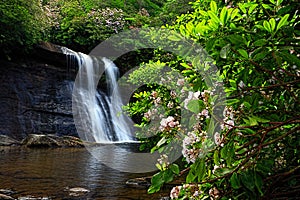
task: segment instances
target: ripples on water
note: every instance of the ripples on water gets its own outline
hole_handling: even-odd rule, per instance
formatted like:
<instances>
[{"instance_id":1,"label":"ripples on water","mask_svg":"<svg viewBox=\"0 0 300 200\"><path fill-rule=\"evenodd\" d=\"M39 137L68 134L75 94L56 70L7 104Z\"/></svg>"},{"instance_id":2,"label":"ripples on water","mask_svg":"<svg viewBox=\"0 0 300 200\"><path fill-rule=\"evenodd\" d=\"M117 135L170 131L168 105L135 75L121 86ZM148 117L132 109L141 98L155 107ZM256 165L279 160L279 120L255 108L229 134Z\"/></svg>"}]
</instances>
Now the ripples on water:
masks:
<instances>
[{"instance_id":1,"label":"ripples on water","mask_svg":"<svg viewBox=\"0 0 300 200\"><path fill-rule=\"evenodd\" d=\"M130 187L125 184L128 179L150 175L148 174L136 174L120 172L103 165L84 148L65 148L43 149L15 148L7 148L0 151L0 189L10 189L17 192L14 197L30 195L37 197L49 197L52 199L137 199L159 199L164 196L168 196L168 193L163 193L152 195L147 194L146 188L138 188ZM71 198L66 190L74 187L83 187L92 191L83 198Z\"/></svg>"}]
</instances>

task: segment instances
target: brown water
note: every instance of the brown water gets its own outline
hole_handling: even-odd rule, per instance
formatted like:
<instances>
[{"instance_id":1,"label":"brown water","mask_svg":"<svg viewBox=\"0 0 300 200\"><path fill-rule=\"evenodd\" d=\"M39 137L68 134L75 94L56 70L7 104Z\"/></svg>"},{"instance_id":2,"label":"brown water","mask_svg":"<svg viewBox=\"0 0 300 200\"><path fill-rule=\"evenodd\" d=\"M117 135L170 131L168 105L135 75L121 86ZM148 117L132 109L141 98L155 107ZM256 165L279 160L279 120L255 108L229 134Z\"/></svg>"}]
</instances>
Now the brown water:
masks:
<instances>
[{"instance_id":1,"label":"brown water","mask_svg":"<svg viewBox=\"0 0 300 200\"><path fill-rule=\"evenodd\" d=\"M95 158L84 148L66 148L44 149L14 148L8 148L6 149L0 149L0 189L10 189L17 192L11 196L16 198L30 195L36 197L48 197L51 199L130 199L160 199L161 197L168 196L168 192L152 195L147 194L146 188L142 187L131 187L125 184L128 179L149 175L150 174L133 174L116 171L102 164ZM85 195L80 197L71 197L66 189L75 187L82 187L91 191Z\"/></svg>"}]
</instances>

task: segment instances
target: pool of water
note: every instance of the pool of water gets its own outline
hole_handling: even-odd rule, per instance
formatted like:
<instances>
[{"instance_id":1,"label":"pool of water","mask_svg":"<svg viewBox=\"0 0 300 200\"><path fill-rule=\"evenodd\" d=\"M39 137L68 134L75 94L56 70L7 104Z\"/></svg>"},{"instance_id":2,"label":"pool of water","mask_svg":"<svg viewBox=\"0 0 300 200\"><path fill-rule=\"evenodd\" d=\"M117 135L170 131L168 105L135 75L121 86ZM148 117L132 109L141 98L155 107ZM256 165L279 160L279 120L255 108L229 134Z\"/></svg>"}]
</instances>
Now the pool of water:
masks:
<instances>
[{"instance_id":1,"label":"pool of water","mask_svg":"<svg viewBox=\"0 0 300 200\"><path fill-rule=\"evenodd\" d=\"M84 148L57 148L41 149L19 148L14 147L10 148L0 149L0 189L8 189L17 192L11 196L16 198L30 195L36 197L48 197L51 199L129 199L160 199L169 195L167 191L152 195L147 194L147 188L143 187L135 187L126 185L127 180L139 177L146 176L153 174L127 173L115 170L104 165ZM73 188L80 187L90 190L90 192L82 196L76 197L70 195L68 188Z\"/></svg>"}]
</instances>

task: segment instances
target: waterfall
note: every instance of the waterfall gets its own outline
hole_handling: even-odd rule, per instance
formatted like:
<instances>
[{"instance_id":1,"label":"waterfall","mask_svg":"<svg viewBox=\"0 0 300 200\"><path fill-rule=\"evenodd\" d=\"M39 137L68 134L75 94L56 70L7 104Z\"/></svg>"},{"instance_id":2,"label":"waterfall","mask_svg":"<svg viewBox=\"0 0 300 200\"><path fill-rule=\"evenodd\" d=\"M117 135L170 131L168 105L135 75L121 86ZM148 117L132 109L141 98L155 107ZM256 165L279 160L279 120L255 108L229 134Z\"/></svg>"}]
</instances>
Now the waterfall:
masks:
<instances>
[{"instance_id":1,"label":"waterfall","mask_svg":"<svg viewBox=\"0 0 300 200\"><path fill-rule=\"evenodd\" d=\"M74 119L78 133L81 139L92 142L101 143L124 142L134 142L134 139L131 135L131 129L129 125L131 121L130 118L125 115L122 110L123 103L120 94L117 82L119 71L115 64L111 60L104 58L99 59L82 53L77 53L67 49L63 49L63 51L68 57L70 63L77 63L78 67L79 67L77 76L74 85L72 103ZM107 84L107 90L106 92L98 90L97 86L100 78L105 71L105 75Z\"/></svg>"}]
</instances>

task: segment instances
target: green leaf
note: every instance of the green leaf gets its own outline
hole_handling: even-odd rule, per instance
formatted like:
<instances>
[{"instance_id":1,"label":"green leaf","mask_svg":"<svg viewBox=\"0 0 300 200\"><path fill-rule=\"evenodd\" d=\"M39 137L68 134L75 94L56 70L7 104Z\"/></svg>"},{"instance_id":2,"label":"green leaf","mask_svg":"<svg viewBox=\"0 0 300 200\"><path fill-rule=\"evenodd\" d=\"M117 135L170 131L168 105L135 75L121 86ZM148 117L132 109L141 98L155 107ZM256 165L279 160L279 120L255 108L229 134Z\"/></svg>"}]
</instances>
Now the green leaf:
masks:
<instances>
[{"instance_id":1,"label":"green leaf","mask_svg":"<svg viewBox=\"0 0 300 200\"><path fill-rule=\"evenodd\" d=\"M252 116L252 118L256 120L258 122L265 123L271 121L267 119L266 119L256 116Z\"/></svg>"},{"instance_id":2,"label":"green leaf","mask_svg":"<svg viewBox=\"0 0 300 200\"><path fill-rule=\"evenodd\" d=\"M255 185L259 192L261 196L263 195L262 188L263 182L262 178L258 173L254 172L255 181Z\"/></svg>"},{"instance_id":3,"label":"green leaf","mask_svg":"<svg viewBox=\"0 0 300 200\"><path fill-rule=\"evenodd\" d=\"M260 40L256 40L253 44L255 46L263 46L267 44L269 42L265 39L258 39Z\"/></svg>"},{"instance_id":4,"label":"green leaf","mask_svg":"<svg viewBox=\"0 0 300 200\"><path fill-rule=\"evenodd\" d=\"M159 147L164 144L165 144L167 140L166 137L162 137L158 142L156 146Z\"/></svg>"},{"instance_id":5,"label":"green leaf","mask_svg":"<svg viewBox=\"0 0 300 200\"><path fill-rule=\"evenodd\" d=\"M253 60L256 61L266 58L267 55L271 53L266 49L262 49L261 52L257 53L256 50L253 54Z\"/></svg>"},{"instance_id":6,"label":"green leaf","mask_svg":"<svg viewBox=\"0 0 300 200\"><path fill-rule=\"evenodd\" d=\"M170 167L171 171L175 174L178 175L180 172L179 166L176 164L172 164Z\"/></svg>"},{"instance_id":7,"label":"green leaf","mask_svg":"<svg viewBox=\"0 0 300 200\"><path fill-rule=\"evenodd\" d=\"M174 175L174 174L171 169L166 169L168 170L163 171L163 177L164 183L169 183L169 182L173 181Z\"/></svg>"},{"instance_id":8,"label":"green leaf","mask_svg":"<svg viewBox=\"0 0 300 200\"><path fill-rule=\"evenodd\" d=\"M249 189L251 191L253 191L255 187L254 178L251 172L249 171L247 171L243 173L240 177L241 177L241 181L245 187Z\"/></svg>"},{"instance_id":9,"label":"green leaf","mask_svg":"<svg viewBox=\"0 0 300 200\"><path fill-rule=\"evenodd\" d=\"M149 193L151 194L159 191L164 182L163 175L164 175L164 171L162 171L157 173L152 177L151 181L151 185L148 190L148 194Z\"/></svg>"},{"instance_id":10,"label":"green leaf","mask_svg":"<svg viewBox=\"0 0 300 200\"><path fill-rule=\"evenodd\" d=\"M239 35L233 34L234 35L229 35L227 38L229 39L231 43L237 46L242 46L240 45L246 44L246 42L244 38L245 37L243 37Z\"/></svg>"},{"instance_id":11,"label":"green leaf","mask_svg":"<svg viewBox=\"0 0 300 200\"><path fill-rule=\"evenodd\" d=\"M242 57L247 58L248 58L248 54L246 50L242 49L238 49L237 51L239 52Z\"/></svg>"},{"instance_id":12,"label":"green leaf","mask_svg":"<svg viewBox=\"0 0 300 200\"><path fill-rule=\"evenodd\" d=\"M195 30L196 33L204 33L206 31L210 30L210 27L202 24L203 23L200 23L196 25Z\"/></svg>"},{"instance_id":13,"label":"green leaf","mask_svg":"<svg viewBox=\"0 0 300 200\"><path fill-rule=\"evenodd\" d=\"M237 174L238 173L234 172L231 177L230 180L231 185L233 189L239 189L241 185Z\"/></svg>"},{"instance_id":14,"label":"green leaf","mask_svg":"<svg viewBox=\"0 0 300 200\"><path fill-rule=\"evenodd\" d=\"M192 172L191 170L190 170L186 178L186 182L188 183L192 183L196 178L196 177Z\"/></svg>"},{"instance_id":15,"label":"green leaf","mask_svg":"<svg viewBox=\"0 0 300 200\"><path fill-rule=\"evenodd\" d=\"M199 13L204 16L208 16L207 12L202 10L199 10Z\"/></svg>"},{"instance_id":16,"label":"green leaf","mask_svg":"<svg viewBox=\"0 0 300 200\"><path fill-rule=\"evenodd\" d=\"M228 168L224 167L226 168L218 168L215 170L215 174L218 176L223 176L231 172L232 170Z\"/></svg>"},{"instance_id":17,"label":"green leaf","mask_svg":"<svg viewBox=\"0 0 300 200\"><path fill-rule=\"evenodd\" d=\"M276 27L276 22L274 18L272 18L269 20L269 24L270 22L272 32L274 32L274 31Z\"/></svg>"},{"instance_id":18,"label":"green leaf","mask_svg":"<svg viewBox=\"0 0 300 200\"><path fill-rule=\"evenodd\" d=\"M190 34L191 33L192 33L194 27L192 22L190 22L186 24L186 28Z\"/></svg>"},{"instance_id":19,"label":"green leaf","mask_svg":"<svg viewBox=\"0 0 300 200\"><path fill-rule=\"evenodd\" d=\"M243 103L246 108L250 109L251 108L251 104L249 102L245 101Z\"/></svg>"},{"instance_id":20,"label":"green leaf","mask_svg":"<svg viewBox=\"0 0 300 200\"><path fill-rule=\"evenodd\" d=\"M208 14L209 16L213 21L214 22L217 24L221 23L220 22L220 19L218 18L216 14L211 11L208 11Z\"/></svg>"},{"instance_id":21,"label":"green leaf","mask_svg":"<svg viewBox=\"0 0 300 200\"><path fill-rule=\"evenodd\" d=\"M223 26L224 25L227 23L228 19L228 12L226 7L223 7L223 8L220 14L220 20Z\"/></svg>"},{"instance_id":22,"label":"green leaf","mask_svg":"<svg viewBox=\"0 0 300 200\"><path fill-rule=\"evenodd\" d=\"M205 159L200 159L200 160L199 164L198 164L196 169L195 169L197 173L198 181L199 182L201 182L202 181L204 177L206 172L206 168Z\"/></svg>"},{"instance_id":23,"label":"green leaf","mask_svg":"<svg viewBox=\"0 0 300 200\"><path fill-rule=\"evenodd\" d=\"M210 8L212 12L217 13L217 5L215 1L211 1L210 4Z\"/></svg>"},{"instance_id":24,"label":"green leaf","mask_svg":"<svg viewBox=\"0 0 300 200\"><path fill-rule=\"evenodd\" d=\"M238 103L241 101L238 99L228 99L227 101L226 99L226 104L229 105L233 105Z\"/></svg>"},{"instance_id":25,"label":"green leaf","mask_svg":"<svg viewBox=\"0 0 300 200\"><path fill-rule=\"evenodd\" d=\"M205 176L206 172L206 168L205 159L203 158L201 159L197 159L196 162L191 165L191 168L188 175L187 174L186 181L188 183L190 183L196 180L196 177L198 182L201 182Z\"/></svg>"},{"instance_id":26,"label":"green leaf","mask_svg":"<svg viewBox=\"0 0 300 200\"><path fill-rule=\"evenodd\" d=\"M282 27L287 24L287 21L289 17L289 14L286 14L285 16L281 18L281 19L278 23L276 31L280 29Z\"/></svg>"},{"instance_id":27,"label":"green leaf","mask_svg":"<svg viewBox=\"0 0 300 200\"><path fill-rule=\"evenodd\" d=\"M248 120L250 126L254 126L258 125L258 123L256 119L252 117L248 117L249 122Z\"/></svg>"},{"instance_id":28,"label":"green leaf","mask_svg":"<svg viewBox=\"0 0 300 200\"><path fill-rule=\"evenodd\" d=\"M198 113L202 111L205 107L204 102L201 100L191 100L187 105L187 107L190 111L194 113Z\"/></svg>"},{"instance_id":29,"label":"green leaf","mask_svg":"<svg viewBox=\"0 0 300 200\"><path fill-rule=\"evenodd\" d=\"M263 23L263 27L266 28L264 29L271 33L272 31L271 26L269 22L265 20Z\"/></svg>"},{"instance_id":30,"label":"green leaf","mask_svg":"<svg viewBox=\"0 0 300 200\"><path fill-rule=\"evenodd\" d=\"M216 150L215 149L213 157L214 159L214 163L215 165L219 165L220 163L219 152L220 151Z\"/></svg>"},{"instance_id":31,"label":"green leaf","mask_svg":"<svg viewBox=\"0 0 300 200\"><path fill-rule=\"evenodd\" d=\"M272 9L272 7L270 5L266 4L262 4L263 8L266 9Z\"/></svg>"},{"instance_id":32,"label":"green leaf","mask_svg":"<svg viewBox=\"0 0 300 200\"><path fill-rule=\"evenodd\" d=\"M275 5L276 4L274 0L270 0L268 1Z\"/></svg>"},{"instance_id":33,"label":"green leaf","mask_svg":"<svg viewBox=\"0 0 300 200\"><path fill-rule=\"evenodd\" d=\"M238 15L239 11L238 9L234 9L231 13L230 18L231 16L231 20L232 20Z\"/></svg>"},{"instance_id":34,"label":"green leaf","mask_svg":"<svg viewBox=\"0 0 300 200\"><path fill-rule=\"evenodd\" d=\"M253 13L253 10L259 5L257 4L251 4L250 9L249 7L248 13L249 15Z\"/></svg>"}]
</instances>

